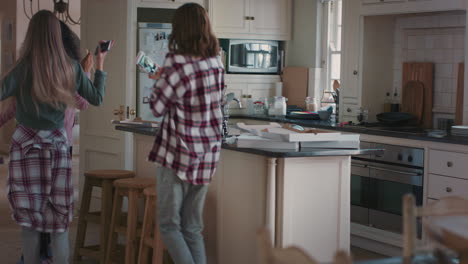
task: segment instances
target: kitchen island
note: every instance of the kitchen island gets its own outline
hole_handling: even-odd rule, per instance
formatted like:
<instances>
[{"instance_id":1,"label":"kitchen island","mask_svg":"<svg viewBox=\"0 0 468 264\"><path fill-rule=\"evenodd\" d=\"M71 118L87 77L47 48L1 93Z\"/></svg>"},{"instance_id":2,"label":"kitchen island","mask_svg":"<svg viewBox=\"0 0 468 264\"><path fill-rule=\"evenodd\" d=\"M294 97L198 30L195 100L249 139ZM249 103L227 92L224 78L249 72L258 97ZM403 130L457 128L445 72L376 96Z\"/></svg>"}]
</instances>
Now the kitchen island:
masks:
<instances>
[{"instance_id":1,"label":"kitchen island","mask_svg":"<svg viewBox=\"0 0 468 264\"><path fill-rule=\"evenodd\" d=\"M259 227L267 227L271 232L271 237L276 247L299 246L320 262L330 262L336 250L340 249L349 250L350 242L350 159L351 155L371 155L382 151L371 149L348 150L314 149L301 149L297 151L238 148L234 145L224 144L219 165L208 192L204 213L205 221L205 239L209 264L236 264L240 263L253 264L257 263L257 250L256 232ZM155 174L155 165L147 162L146 156L150 150L156 129L118 126L115 129L135 133L135 168L137 177L149 177Z\"/></svg>"}]
</instances>

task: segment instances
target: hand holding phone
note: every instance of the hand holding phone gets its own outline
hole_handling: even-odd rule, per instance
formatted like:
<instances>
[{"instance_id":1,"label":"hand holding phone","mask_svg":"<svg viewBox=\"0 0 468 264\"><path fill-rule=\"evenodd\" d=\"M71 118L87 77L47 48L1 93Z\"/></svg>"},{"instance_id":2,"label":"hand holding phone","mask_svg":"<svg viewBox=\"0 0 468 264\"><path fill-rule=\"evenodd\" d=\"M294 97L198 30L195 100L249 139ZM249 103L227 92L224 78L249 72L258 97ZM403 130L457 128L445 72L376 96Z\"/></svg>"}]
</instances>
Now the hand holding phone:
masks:
<instances>
[{"instance_id":1,"label":"hand holding phone","mask_svg":"<svg viewBox=\"0 0 468 264\"><path fill-rule=\"evenodd\" d=\"M102 71L105 58L107 53L113 46L115 42L114 40L104 41L106 40L100 40L95 52L96 58L96 69Z\"/></svg>"},{"instance_id":2,"label":"hand holding phone","mask_svg":"<svg viewBox=\"0 0 468 264\"><path fill-rule=\"evenodd\" d=\"M110 51L111 47L114 45L115 41L113 40L108 40L106 41L100 41L99 45L97 46L95 51L95 55L99 55L98 54L99 49L101 53L106 53L104 52Z\"/></svg>"},{"instance_id":3,"label":"hand holding phone","mask_svg":"<svg viewBox=\"0 0 468 264\"><path fill-rule=\"evenodd\" d=\"M141 51L137 54L136 63L142 71L147 73L151 75L155 75L155 73L159 71L159 68L157 64L153 62L153 60L142 51Z\"/></svg>"}]
</instances>

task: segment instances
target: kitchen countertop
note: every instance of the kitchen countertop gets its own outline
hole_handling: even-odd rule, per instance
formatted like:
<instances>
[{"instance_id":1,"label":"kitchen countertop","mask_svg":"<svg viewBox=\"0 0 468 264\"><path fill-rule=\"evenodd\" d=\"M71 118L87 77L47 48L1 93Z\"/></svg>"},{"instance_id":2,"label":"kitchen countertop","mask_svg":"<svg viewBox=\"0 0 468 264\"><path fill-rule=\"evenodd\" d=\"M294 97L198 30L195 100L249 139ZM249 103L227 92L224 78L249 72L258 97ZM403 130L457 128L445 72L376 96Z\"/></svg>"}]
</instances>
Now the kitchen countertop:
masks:
<instances>
[{"instance_id":1,"label":"kitchen countertop","mask_svg":"<svg viewBox=\"0 0 468 264\"><path fill-rule=\"evenodd\" d=\"M224 143L221 148L246 153L276 158L308 157L331 156L353 156L362 155L377 154L384 151L381 149L322 149L306 148L302 148L296 151L292 150L279 150L252 148L239 148L234 145ZM149 136L153 136L157 133L157 128L141 127L135 127L118 125L114 128L117 130L139 134Z\"/></svg>"},{"instance_id":2,"label":"kitchen countertop","mask_svg":"<svg viewBox=\"0 0 468 264\"><path fill-rule=\"evenodd\" d=\"M418 133L418 134L395 131L379 130L374 128L355 125L348 125L341 127L338 124L331 121L313 120L290 119L285 117L275 117L263 115L249 116L238 116L232 115L229 119L248 119L264 121L288 123L292 123L307 127L319 128L354 133L373 135L380 136L400 138L416 140L430 141L434 142L464 145L468 145L468 137L456 136L449 135L441 138L431 137L424 133Z\"/></svg>"}]
</instances>

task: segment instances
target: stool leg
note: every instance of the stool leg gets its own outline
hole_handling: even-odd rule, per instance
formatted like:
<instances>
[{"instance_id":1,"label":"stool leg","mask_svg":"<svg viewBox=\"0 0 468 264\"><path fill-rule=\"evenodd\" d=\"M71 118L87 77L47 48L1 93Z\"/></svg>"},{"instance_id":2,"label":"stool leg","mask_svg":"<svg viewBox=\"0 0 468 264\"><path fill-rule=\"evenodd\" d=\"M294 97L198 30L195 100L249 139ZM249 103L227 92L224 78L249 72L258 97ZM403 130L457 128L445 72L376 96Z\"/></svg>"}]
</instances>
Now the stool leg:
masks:
<instances>
[{"instance_id":1,"label":"stool leg","mask_svg":"<svg viewBox=\"0 0 468 264\"><path fill-rule=\"evenodd\" d=\"M110 228L109 228L111 220L112 215L113 183L111 180L103 180L102 187L101 203L100 236L100 263L103 264L105 263L106 256L107 244Z\"/></svg>"},{"instance_id":2,"label":"stool leg","mask_svg":"<svg viewBox=\"0 0 468 264\"><path fill-rule=\"evenodd\" d=\"M125 264L134 264L136 259L136 242L137 216L138 190L130 189L128 193L128 206L127 227L127 231L126 235L127 241L125 249Z\"/></svg>"},{"instance_id":3,"label":"stool leg","mask_svg":"<svg viewBox=\"0 0 468 264\"><path fill-rule=\"evenodd\" d=\"M116 246L117 240L116 225L117 227L120 223L122 204L123 197L120 195L118 190L116 190L114 194L113 205L112 213L111 222L109 229L109 236L107 242L107 246L105 262L106 264L111 263L111 256Z\"/></svg>"},{"instance_id":4,"label":"stool leg","mask_svg":"<svg viewBox=\"0 0 468 264\"><path fill-rule=\"evenodd\" d=\"M157 204L156 197L154 197L153 200L153 210L155 218L154 229L153 234L154 232L153 247L153 257L152 264L163 264L164 256L164 246L159 230L159 224L157 212Z\"/></svg>"},{"instance_id":5,"label":"stool leg","mask_svg":"<svg viewBox=\"0 0 468 264\"><path fill-rule=\"evenodd\" d=\"M87 225L86 216L89 212L92 194L92 186L86 178L85 181L82 197L78 223L76 240L75 245L73 261L76 262L82 260L79 252L80 248L84 248L84 242L86 233Z\"/></svg>"},{"instance_id":6,"label":"stool leg","mask_svg":"<svg viewBox=\"0 0 468 264\"><path fill-rule=\"evenodd\" d=\"M153 217L152 199L150 196L146 196L144 216L143 221L143 225L141 235L139 252L138 257L138 263L141 264L147 264L148 262L149 248L146 244L145 242L146 238L151 236L151 227L153 223L152 215Z\"/></svg>"},{"instance_id":7,"label":"stool leg","mask_svg":"<svg viewBox=\"0 0 468 264\"><path fill-rule=\"evenodd\" d=\"M153 246L153 259L152 264L163 264L164 247L160 234L158 225L156 222L155 226L154 235L154 242L155 244Z\"/></svg>"}]
</instances>

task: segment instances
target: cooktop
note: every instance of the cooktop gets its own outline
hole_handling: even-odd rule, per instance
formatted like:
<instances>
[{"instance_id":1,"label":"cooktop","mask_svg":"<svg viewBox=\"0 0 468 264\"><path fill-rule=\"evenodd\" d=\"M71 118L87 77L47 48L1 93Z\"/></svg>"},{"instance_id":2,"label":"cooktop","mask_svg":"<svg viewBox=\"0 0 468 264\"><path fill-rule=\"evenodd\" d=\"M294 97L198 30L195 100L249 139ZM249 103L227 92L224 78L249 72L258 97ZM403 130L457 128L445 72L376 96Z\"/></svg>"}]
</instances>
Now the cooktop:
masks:
<instances>
[{"instance_id":1,"label":"cooktop","mask_svg":"<svg viewBox=\"0 0 468 264\"><path fill-rule=\"evenodd\" d=\"M407 125L389 125L384 123L376 122L374 123L367 123L355 125L354 126L366 129L367 130L371 130L386 131L399 133L420 134L427 134L427 131L423 128L415 126Z\"/></svg>"}]
</instances>

